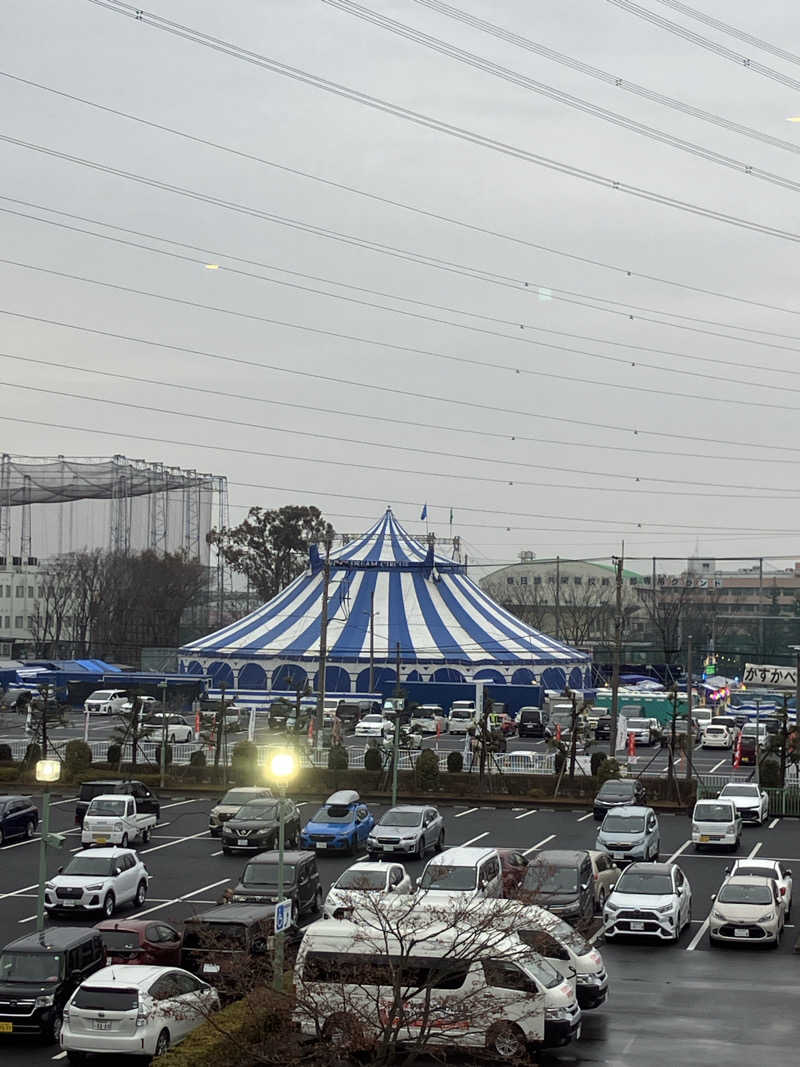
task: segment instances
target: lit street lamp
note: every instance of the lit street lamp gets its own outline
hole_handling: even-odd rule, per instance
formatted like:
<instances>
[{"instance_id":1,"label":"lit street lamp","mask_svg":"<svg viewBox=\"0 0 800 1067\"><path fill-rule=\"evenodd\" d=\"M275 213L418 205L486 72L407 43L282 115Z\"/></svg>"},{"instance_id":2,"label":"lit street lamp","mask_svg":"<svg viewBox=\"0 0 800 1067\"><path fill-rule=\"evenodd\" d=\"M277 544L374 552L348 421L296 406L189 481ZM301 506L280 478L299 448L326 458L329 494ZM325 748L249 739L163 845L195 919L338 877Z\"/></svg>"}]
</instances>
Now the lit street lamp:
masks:
<instances>
[{"instance_id":1,"label":"lit street lamp","mask_svg":"<svg viewBox=\"0 0 800 1067\"><path fill-rule=\"evenodd\" d=\"M43 817L39 851L39 877L37 911L37 932L42 932L44 924L44 906L45 884L47 877L47 858L46 851L50 840L49 827L50 801L49 786L59 780L61 768L60 761L53 759L44 759L37 762L35 768L35 780L43 784ZM61 841L60 836L55 843L60 845Z\"/></svg>"},{"instance_id":2,"label":"lit street lamp","mask_svg":"<svg viewBox=\"0 0 800 1067\"><path fill-rule=\"evenodd\" d=\"M284 913L287 903L291 914L291 902L283 900L284 888L285 809L284 800L288 781L296 769L295 757L290 753L277 753L272 759L270 769L279 789L278 814L279 831L278 842L279 859L278 864L278 883L277 890L278 904L276 905L273 974L273 988L278 992L282 992L284 976L284 947L285 925Z\"/></svg>"}]
</instances>

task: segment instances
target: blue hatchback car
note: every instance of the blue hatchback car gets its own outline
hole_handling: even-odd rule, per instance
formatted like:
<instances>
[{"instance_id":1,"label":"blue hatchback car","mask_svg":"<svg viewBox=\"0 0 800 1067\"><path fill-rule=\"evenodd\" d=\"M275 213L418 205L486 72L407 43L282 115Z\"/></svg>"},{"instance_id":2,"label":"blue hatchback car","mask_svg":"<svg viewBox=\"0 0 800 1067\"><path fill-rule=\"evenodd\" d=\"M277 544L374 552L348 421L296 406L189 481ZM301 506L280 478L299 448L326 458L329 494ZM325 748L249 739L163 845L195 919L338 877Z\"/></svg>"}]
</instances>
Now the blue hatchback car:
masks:
<instances>
[{"instance_id":1,"label":"blue hatchback car","mask_svg":"<svg viewBox=\"0 0 800 1067\"><path fill-rule=\"evenodd\" d=\"M38 810L29 797L25 797L14 795L2 795L0 799L0 845L10 839L18 837L31 838L36 830L39 822L39 815Z\"/></svg>"},{"instance_id":2,"label":"blue hatchback car","mask_svg":"<svg viewBox=\"0 0 800 1067\"><path fill-rule=\"evenodd\" d=\"M343 790L333 793L302 830L300 837L300 848L324 851L345 851L352 854L359 846L364 846L367 838L375 823L375 819L360 799L359 794L352 790Z\"/></svg>"}]
</instances>

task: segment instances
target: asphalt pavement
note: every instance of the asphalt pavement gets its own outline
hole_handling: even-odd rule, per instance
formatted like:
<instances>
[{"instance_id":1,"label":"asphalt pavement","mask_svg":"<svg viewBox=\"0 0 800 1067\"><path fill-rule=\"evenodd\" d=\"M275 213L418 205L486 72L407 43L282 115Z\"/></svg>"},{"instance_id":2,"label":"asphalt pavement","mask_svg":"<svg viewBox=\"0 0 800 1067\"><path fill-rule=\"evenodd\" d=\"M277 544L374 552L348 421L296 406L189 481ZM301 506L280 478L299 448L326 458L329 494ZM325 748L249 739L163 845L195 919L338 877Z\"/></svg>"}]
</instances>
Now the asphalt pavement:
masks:
<instances>
[{"instance_id":1,"label":"asphalt pavement","mask_svg":"<svg viewBox=\"0 0 800 1067\"><path fill-rule=\"evenodd\" d=\"M601 1064L630 1067L688 1064L712 1067L728 1061L744 1065L770 1061L788 1063L797 1062L794 991L800 960L792 954L796 933L791 921L777 951L753 946L710 948L705 921L731 855L695 854L689 840L689 819L683 815L660 815L662 858L680 864L692 887L692 923L676 945L631 941L599 942L611 979L610 999L601 1009L585 1013L582 1038L565 1049L541 1054L540 1064ZM177 922L212 905L235 882L247 859L222 855L219 841L207 833L209 799L175 798L162 804L162 820L149 844L139 850L152 874L149 898L137 914L152 914ZM488 845L519 848L529 854L544 848L585 848L594 846L597 825L587 810L554 810L520 803L514 807L496 808L478 803L442 807L449 845ZM35 929L38 850L36 839L0 847L0 945ZM745 827L739 854L782 859L792 864L800 879L800 821L773 818L760 827ZM2 1041L4 1063L10 1067L48 1064L63 1058L57 1049L8 1038ZM77 851L80 846L74 823L74 794L64 793L51 806L53 831L67 832L66 850ZM325 890L355 858L321 854L318 863ZM65 862L65 852L50 852L49 872ZM300 805L305 820L313 815L318 804L307 801ZM424 865L409 859L405 867L417 878ZM386 804L370 808L378 818ZM73 920L89 926L97 920Z\"/></svg>"}]
</instances>

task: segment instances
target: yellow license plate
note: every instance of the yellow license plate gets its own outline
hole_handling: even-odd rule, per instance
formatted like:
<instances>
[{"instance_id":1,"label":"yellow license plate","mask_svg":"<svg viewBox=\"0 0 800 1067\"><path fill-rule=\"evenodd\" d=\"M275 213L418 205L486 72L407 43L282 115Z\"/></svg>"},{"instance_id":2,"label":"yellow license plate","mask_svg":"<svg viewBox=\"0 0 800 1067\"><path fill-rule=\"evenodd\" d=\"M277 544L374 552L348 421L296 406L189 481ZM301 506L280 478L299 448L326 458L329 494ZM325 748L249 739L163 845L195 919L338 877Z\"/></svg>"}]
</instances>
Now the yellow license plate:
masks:
<instances>
[{"instance_id":1,"label":"yellow license plate","mask_svg":"<svg viewBox=\"0 0 800 1067\"><path fill-rule=\"evenodd\" d=\"M709 841L709 836L707 835L700 835L700 842L705 842Z\"/></svg>"},{"instance_id":2,"label":"yellow license plate","mask_svg":"<svg viewBox=\"0 0 800 1067\"><path fill-rule=\"evenodd\" d=\"M106 836L98 836L93 839L98 843L103 844L107 843L108 839Z\"/></svg>"},{"instance_id":3,"label":"yellow license plate","mask_svg":"<svg viewBox=\"0 0 800 1067\"><path fill-rule=\"evenodd\" d=\"M0 1033L9 1033L13 1032L13 1024L10 1022L0 1022Z\"/></svg>"}]
</instances>

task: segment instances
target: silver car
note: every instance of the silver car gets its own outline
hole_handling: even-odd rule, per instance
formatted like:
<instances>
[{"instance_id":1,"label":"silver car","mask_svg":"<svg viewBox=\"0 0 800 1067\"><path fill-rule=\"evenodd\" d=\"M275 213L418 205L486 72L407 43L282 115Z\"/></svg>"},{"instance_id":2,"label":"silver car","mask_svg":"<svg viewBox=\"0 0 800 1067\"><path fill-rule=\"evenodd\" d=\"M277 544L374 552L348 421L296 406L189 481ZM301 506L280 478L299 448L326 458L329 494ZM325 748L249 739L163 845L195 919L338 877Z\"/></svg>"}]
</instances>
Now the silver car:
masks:
<instances>
[{"instance_id":1,"label":"silver car","mask_svg":"<svg viewBox=\"0 0 800 1067\"><path fill-rule=\"evenodd\" d=\"M393 855L401 853L414 854L419 861L423 859L426 849L431 848L439 852L444 846L445 834L443 817L435 807L426 806L404 805L391 808L373 828L369 835L366 845L370 859L374 859L382 855Z\"/></svg>"},{"instance_id":2,"label":"silver car","mask_svg":"<svg viewBox=\"0 0 800 1067\"><path fill-rule=\"evenodd\" d=\"M596 849L607 853L617 863L658 860L660 849L660 831L658 821L653 809L643 806L622 806L611 810L606 814L597 836Z\"/></svg>"},{"instance_id":3,"label":"silver car","mask_svg":"<svg viewBox=\"0 0 800 1067\"><path fill-rule=\"evenodd\" d=\"M784 905L774 879L734 875L727 878L714 898L714 903L709 920L709 934L711 942L732 941L771 943L777 947L783 932L785 917Z\"/></svg>"}]
</instances>

